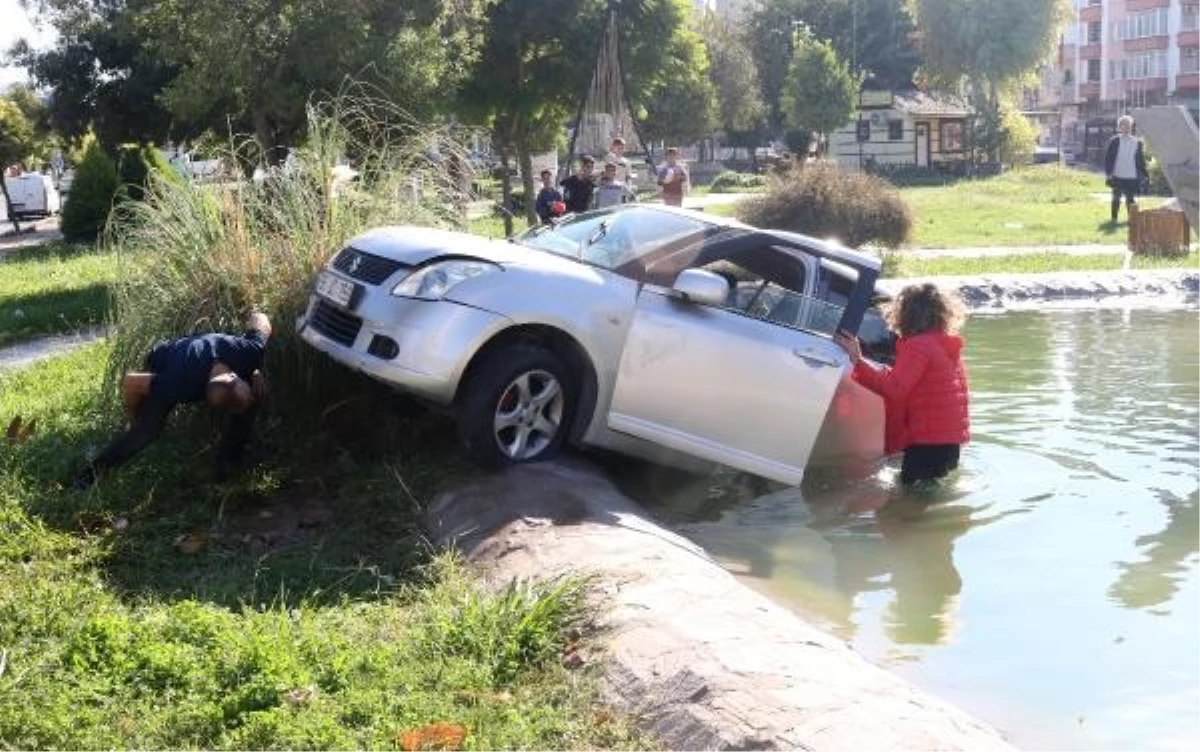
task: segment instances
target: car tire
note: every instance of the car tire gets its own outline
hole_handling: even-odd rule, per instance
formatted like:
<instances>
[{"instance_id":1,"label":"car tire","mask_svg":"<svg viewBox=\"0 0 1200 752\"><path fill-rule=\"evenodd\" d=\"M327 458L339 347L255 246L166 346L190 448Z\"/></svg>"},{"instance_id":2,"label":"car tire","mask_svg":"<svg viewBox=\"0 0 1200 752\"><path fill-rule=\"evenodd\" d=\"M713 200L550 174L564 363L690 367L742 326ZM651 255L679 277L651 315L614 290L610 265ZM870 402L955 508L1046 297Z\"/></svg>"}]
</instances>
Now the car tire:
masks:
<instances>
[{"instance_id":1,"label":"car tire","mask_svg":"<svg viewBox=\"0 0 1200 752\"><path fill-rule=\"evenodd\" d=\"M465 385L457 416L459 438L469 459L484 469L497 470L510 465L546 460L556 456L561 449L569 432L569 417L576 406L577 390L568 371L559 358L544 348L532 345L516 345L491 352L474 368Z\"/></svg>"}]
</instances>

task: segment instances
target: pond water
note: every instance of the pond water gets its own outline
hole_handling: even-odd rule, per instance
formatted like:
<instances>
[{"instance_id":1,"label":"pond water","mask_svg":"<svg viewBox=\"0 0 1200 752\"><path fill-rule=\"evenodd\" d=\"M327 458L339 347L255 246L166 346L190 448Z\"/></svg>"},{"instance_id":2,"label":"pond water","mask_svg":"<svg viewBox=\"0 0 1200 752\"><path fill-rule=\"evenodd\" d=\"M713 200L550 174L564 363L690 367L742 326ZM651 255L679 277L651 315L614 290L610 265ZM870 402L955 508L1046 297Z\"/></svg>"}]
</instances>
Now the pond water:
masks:
<instances>
[{"instance_id":1,"label":"pond water","mask_svg":"<svg viewBox=\"0 0 1200 752\"><path fill-rule=\"evenodd\" d=\"M812 473L800 488L750 493L708 487L658 498L638 497L680 532L699 543L746 583L849 642L859 653L996 726L1014 745L1025 749L1142 750L1194 749L1200 738L1200 518L1199 319L1194 305L1178 309L1024 311L972 316L965 331L972 392L973 442L965 449L963 467L937 490L905 494L895 484L896 467L885 464L863 479Z\"/></svg>"}]
</instances>

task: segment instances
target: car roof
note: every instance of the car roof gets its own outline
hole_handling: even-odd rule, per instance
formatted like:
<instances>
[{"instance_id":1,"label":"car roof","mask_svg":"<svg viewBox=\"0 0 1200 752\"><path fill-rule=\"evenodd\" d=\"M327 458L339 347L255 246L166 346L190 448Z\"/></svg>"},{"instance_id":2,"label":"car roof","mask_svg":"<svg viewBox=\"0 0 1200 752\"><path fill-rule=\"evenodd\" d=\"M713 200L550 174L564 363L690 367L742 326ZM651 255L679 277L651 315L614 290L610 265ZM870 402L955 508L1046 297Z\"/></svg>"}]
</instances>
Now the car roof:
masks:
<instances>
[{"instance_id":1,"label":"car roof","mask_svg":"<svg viewBox=\"0 0 1200 752\"><path fill-rule=\"evenodd\" d=\"M796 246L807 252L859 268L866 268L878 271L882 268L882 261L874 255L846 247L832 239L822 239L792 231L759 227L745 223L735 218L709 214L697 210L657 204L636 203L613 207L609 212L632 211L649 211L676 214L705 222L721 231L729 230L761 235L776 242L782 241L785 245Z\"/></svg>"}]
</instances>

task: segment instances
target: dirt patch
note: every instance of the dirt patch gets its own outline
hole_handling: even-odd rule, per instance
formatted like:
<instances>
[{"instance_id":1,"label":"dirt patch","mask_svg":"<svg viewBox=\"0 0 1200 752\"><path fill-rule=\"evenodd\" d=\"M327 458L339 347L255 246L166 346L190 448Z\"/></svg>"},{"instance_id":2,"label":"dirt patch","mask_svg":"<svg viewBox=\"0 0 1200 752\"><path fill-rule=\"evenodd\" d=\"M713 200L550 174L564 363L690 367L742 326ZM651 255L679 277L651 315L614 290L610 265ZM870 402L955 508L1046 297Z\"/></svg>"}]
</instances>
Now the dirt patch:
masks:
<instances>
[{"instance_id":1,"label":"dirt patch","mask_svg":"<svg viewBox=\"0 0 1200 752\"><path fill-rule=\"evenodd\" d=\"M320 481L311 481L293 486L268 499L245 500L235 504L223 514L215 537L227 543L248 548L257 552L305 542L319 535L335 522L334 508L328 502L329 492Z\"/></svg>"}]
</instances>

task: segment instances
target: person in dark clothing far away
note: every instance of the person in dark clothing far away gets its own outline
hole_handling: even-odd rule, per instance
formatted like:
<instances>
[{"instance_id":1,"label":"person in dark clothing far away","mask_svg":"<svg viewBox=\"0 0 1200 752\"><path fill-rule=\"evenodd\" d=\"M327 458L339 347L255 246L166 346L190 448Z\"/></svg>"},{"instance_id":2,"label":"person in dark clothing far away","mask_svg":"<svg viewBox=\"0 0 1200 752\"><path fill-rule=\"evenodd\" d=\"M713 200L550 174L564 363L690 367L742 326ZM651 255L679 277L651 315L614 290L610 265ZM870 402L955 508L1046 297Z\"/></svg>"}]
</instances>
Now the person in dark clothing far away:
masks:
<instances>
[{"instance_id":1,"label":"person in dark clothing far away","mask_svg":"<svg viewBox=\"0 0 1200 752\"><path fill-rule=\"evenodd\" d=\"M588 210L591 206L595 182L593 173L594 167L594 159L589 155L583 155L580 160L579 172L564 179L560 184L564 190L564 202L569 213L580 213Z\"/></svg>"},{"instance_id":2,"label":"person in dark clothing far away","mask_svg":"<svg viewBox=\"0 0 1200 752\"><path fill-rule=\"evenodd\" d=\"M1122 195L1124 195L1127 215L1131 213L1136 205L1136 197L1143 183L1148 181L1148 171L1141 139L1132 135L1133 118L1126 115L1119 118L1117 122L1118 133L1111 138L1107 146L1105 160L1106 183L1112 190L1111 207L1111 224L1117 224Z\"/></svg>"},{"instance_id":3,"label":"person in dark clothing far away","mask_svg":"<svg viewBox=\"0 0 1200 752\"><path fill-rule=\"evenodd\" d=\"M239 465L252 428L256 405L266 392L262 369L266 345L273 329L265 313L255 312L249 316L244 335L208 333L161 341L153 346L144 360L143 371L125 373L121 384L122 402L130 427L113 439L84 469L72 485L77 490L87 489L103 474L129 460L158 437L170 413L177 404L203 402L227 415L216 463L216 474L219 481Z\"/></svg>"},{"instance_id":4,"label":"person in dark clothing far away","mask_svg":"<svg viewBox=\"0 0 1200 752\"><path fill-rule=\"evenodd\" d=\"M553 217L557 216L556 208L566 208L557 205L563 204L563 195L553 186L553 173L547 169L541 171L540 175L542 182L542 187L536 197L535 206L536 213L543 224L550 224Z\"/></svg>"}]
</instances>

